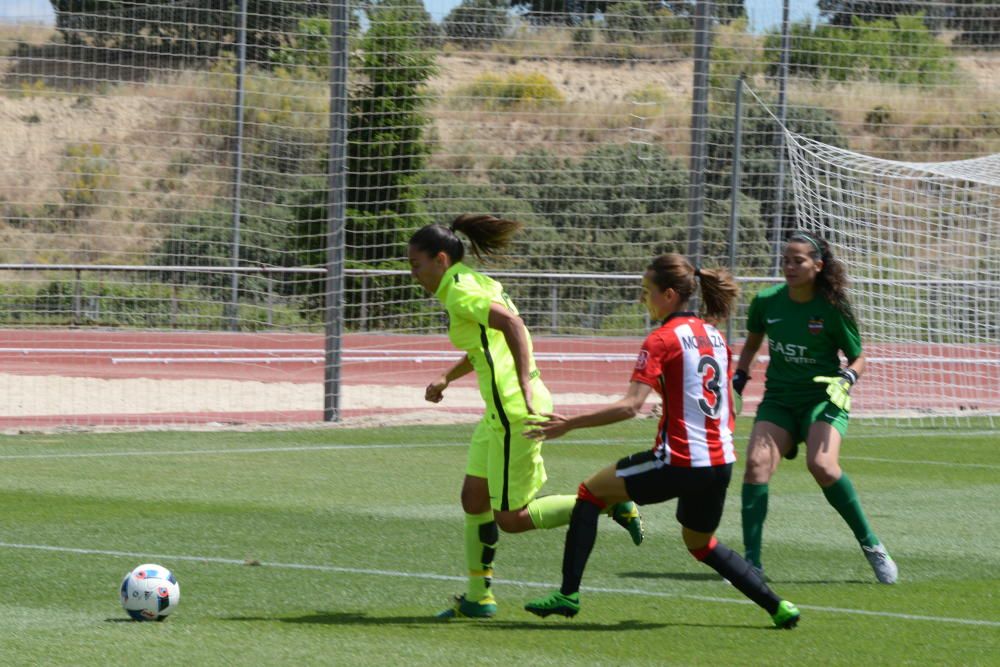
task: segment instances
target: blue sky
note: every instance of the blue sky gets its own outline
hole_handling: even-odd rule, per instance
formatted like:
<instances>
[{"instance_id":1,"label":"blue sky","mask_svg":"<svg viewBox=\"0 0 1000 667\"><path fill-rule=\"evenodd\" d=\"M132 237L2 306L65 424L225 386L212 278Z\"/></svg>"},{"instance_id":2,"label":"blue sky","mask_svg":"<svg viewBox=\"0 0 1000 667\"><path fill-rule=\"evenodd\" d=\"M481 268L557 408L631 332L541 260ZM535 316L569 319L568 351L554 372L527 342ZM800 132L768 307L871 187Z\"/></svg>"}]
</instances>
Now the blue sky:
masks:
<instances>
[{"instance_id":1,"label":"blue sky","mask_svg":"<svg viewBox=\"0 0 1000 667\"><path fill-rule=\"evenodd\" d=\"M0 19L52 23L55 19L49 0L0 0ZM752 27L756 30L763 30L780 24L781 16L781 0L745 0ZM817 0L790 0L790 12L793 21L815 16ZM441 20L461 0L424 0L425 5L435 20Z\"/></svg>"}]
</instances>

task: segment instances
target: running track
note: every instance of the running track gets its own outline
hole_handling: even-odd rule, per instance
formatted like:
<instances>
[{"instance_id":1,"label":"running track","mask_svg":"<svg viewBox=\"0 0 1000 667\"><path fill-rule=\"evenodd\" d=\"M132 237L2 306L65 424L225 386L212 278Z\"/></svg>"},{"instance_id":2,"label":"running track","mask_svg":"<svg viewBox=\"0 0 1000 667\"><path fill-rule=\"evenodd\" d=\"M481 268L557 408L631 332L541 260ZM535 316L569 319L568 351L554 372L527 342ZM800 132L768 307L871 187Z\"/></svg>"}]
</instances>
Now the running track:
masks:
<instances>
[{"instance_id":1,"label":"running track","mask_svg":"<svg viewBox=\"0 0 1000 667\"><path fill-rule=\"evenodd\" d=\"M0 374L97 378L202 379L263 382L322 383L323 377L322 337L318 334L124 331L11 329L0 331ZM855 396L855 412L882 412L903 406L938 411L981 410L1000 414L1000 346L868 346L869 369ZM404 385L420 388L458 358L445 337L384 334L350 334L345 337L342 376L343 385ZM552 338L538 337L534 340L536 357L544 379L554 393L621 394L625 388L641 338ZM21 415L0 417L0 427L106 424L144 425L157 423L320 421L320 412L300 410L281 412L251 412L102 415ZM752 410L763 388L764 367L759 364L752 372L755 379L748 387L745 405ZM950 378L976 378L970 387L956 389L950 386ZM345 411L345 418L372 411ZM8 414L0 405L0 415Z\"/></svg>"}]
</instances>

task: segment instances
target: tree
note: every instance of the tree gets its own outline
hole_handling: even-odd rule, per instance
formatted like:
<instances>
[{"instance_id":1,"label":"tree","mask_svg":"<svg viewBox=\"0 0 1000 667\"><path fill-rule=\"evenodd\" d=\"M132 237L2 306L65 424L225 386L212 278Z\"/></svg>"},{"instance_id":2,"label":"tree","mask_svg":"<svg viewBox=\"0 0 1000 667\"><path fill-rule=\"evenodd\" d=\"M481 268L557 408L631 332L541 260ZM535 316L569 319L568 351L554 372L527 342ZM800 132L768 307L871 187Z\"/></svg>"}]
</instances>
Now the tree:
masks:
<instances>
[{"instance_id":1,"label":"tree","mask_svg":"<svg viewBox=\"0 0 1000 667\"><path fill-rule=\"evenodd\" d=\"M444 20L444 32L450 40L461 44L476 47L482 41L496 40L504 36L512 23L505 0L462 0L461 4L453 9Z\"/></svg>"},{"instance_id":2,"label":"tree","mask_svg":"<svg viewBox=\"0 0 1000 667\"><path fill-rule=\"evenodd\" d=\"M928 12L929 6L935 3L917 2L910 0L819 0L818 5L821 15L830 25L842 27L849 27L853 25L856 18L862 21L871 21L879 19L892 19L897 16L914 14L922 12L929 18Z\"/></svg>"},{"instance_id":3,"label":"tree","mask_svg":"<svg viewBox=\"0 0 1000 667\"><path fill-rule=\"evenodd\" d=\"M949 12L946 21L947 27L961 31L953 42L957 44L976 46L994 45L1000 43L1000 7L995 0L955 0L948 6Z\"/></svg>"},{"instance_id":4,"label":"tree","mask_svg":"<svg viewBox=\"0 0 1000 667\"><path fill-rule=\"evenodd\" d=\"M187 59L214 57L221 51L234 49L239 23L239 0L146 0L141 4L125 0L50 0L56 15L56 26L67 44L90 47L81 51L80 56L98 59L102 49L112 49L118 52L140 54L144 57L165 56ZM288 34L293 33L301 17L329 15L329 3L321 0L301 0L293 3L282 0L247 0L247 59L251 62L268 62L268 51L279 48Z\"/></svg>"}]
</instances>

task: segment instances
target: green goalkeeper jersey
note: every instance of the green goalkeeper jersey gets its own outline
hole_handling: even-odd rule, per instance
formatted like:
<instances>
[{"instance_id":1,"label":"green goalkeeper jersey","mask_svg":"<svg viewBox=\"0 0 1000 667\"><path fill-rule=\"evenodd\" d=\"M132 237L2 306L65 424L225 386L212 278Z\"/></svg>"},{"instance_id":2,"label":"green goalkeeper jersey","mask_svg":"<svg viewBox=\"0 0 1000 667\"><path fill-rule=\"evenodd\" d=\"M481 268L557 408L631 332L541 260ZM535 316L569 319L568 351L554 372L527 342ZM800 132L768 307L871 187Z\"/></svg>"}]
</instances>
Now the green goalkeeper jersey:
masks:
<instances>
[{"instance_id":1,"label":"green goalkeeper jersey","mask_svg":"<svg viewBox=\"0 0 1000 667\"><path fill-rule=\"evenodd\" d=\"M499 282L470 268L462 262L456 262L443 275L436 296L446 308L449 318L449 338L453 345L467 354L477 376L481 395L486 404L488 422L499 429L507 427L510 422L523 421L528 414L518 379L513 356L502 332L489 327L489 313L492 303L498 303L517 315L517 310ZM539 412L549 412L552 408L551 396L542 382L534 361L530 334L525 330L531 363L530 370L534 409Z\"/></svg>"},{"instance_id":2,"label":"green goalkeeper jersey","mask_svg":"<svg viewBox=\"0 0 1000 667\"><path fill-rule=\"evenodd\" d=\"M797 405L817 402L826 399L826 385L813 382L814 376L835 376L841 367L838 351L842 351L851 360L862 354L861 338L855 322L841 313L819 293L808 303L798 303L791 300L786 284L765 288L755 296L750 305L747 321L747 330L752 333L763 333L767 335L770 360L767 368L765 389L766 397L790 404Z\"/></svg>"}]
</instances>

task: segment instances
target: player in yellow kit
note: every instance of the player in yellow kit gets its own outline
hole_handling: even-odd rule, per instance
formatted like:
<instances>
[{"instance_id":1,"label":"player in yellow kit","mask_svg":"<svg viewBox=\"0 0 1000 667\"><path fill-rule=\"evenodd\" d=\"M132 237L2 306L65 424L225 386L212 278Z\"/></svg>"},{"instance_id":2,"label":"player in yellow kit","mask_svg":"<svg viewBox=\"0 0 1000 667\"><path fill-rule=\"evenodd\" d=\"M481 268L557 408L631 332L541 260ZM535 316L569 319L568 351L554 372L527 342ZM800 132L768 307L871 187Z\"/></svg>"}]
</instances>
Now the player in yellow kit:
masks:
<instances>
[{"instance_id":1,"label":"player in yellow kit","mask_svg":"<svg viewBox=\"0 0 1000 667\"><path fill-rule=\"evenodd\" d=\"M471 439L461 497L465 518L465 554L469 577L467 593L455 597L454 604L438 616L443 618L464 617L488 618L496 613L496 602L491 589L494 557L501 529L509 533L567 525L577 498L573 494L536 497L546 479L540 441L523 437L527 416L552 412L552 399L535 364L530 334L501 284L463 264L465 248L456 231L468 237L473 254L479 258L495 254L505 248L522 224L488 215L465 214L448 225L427 225L416 232L409 241L408 256L413 277L425 290L440 300L449 315L449 340L465 354L461 360L427 386L424 398L430 402L440 402L450 382L475 371L486 410ZM636 545L642 541L641 521L634 503L624 502L611 507L611 518L627 529Z\"/></svg>"}]
</instances>

